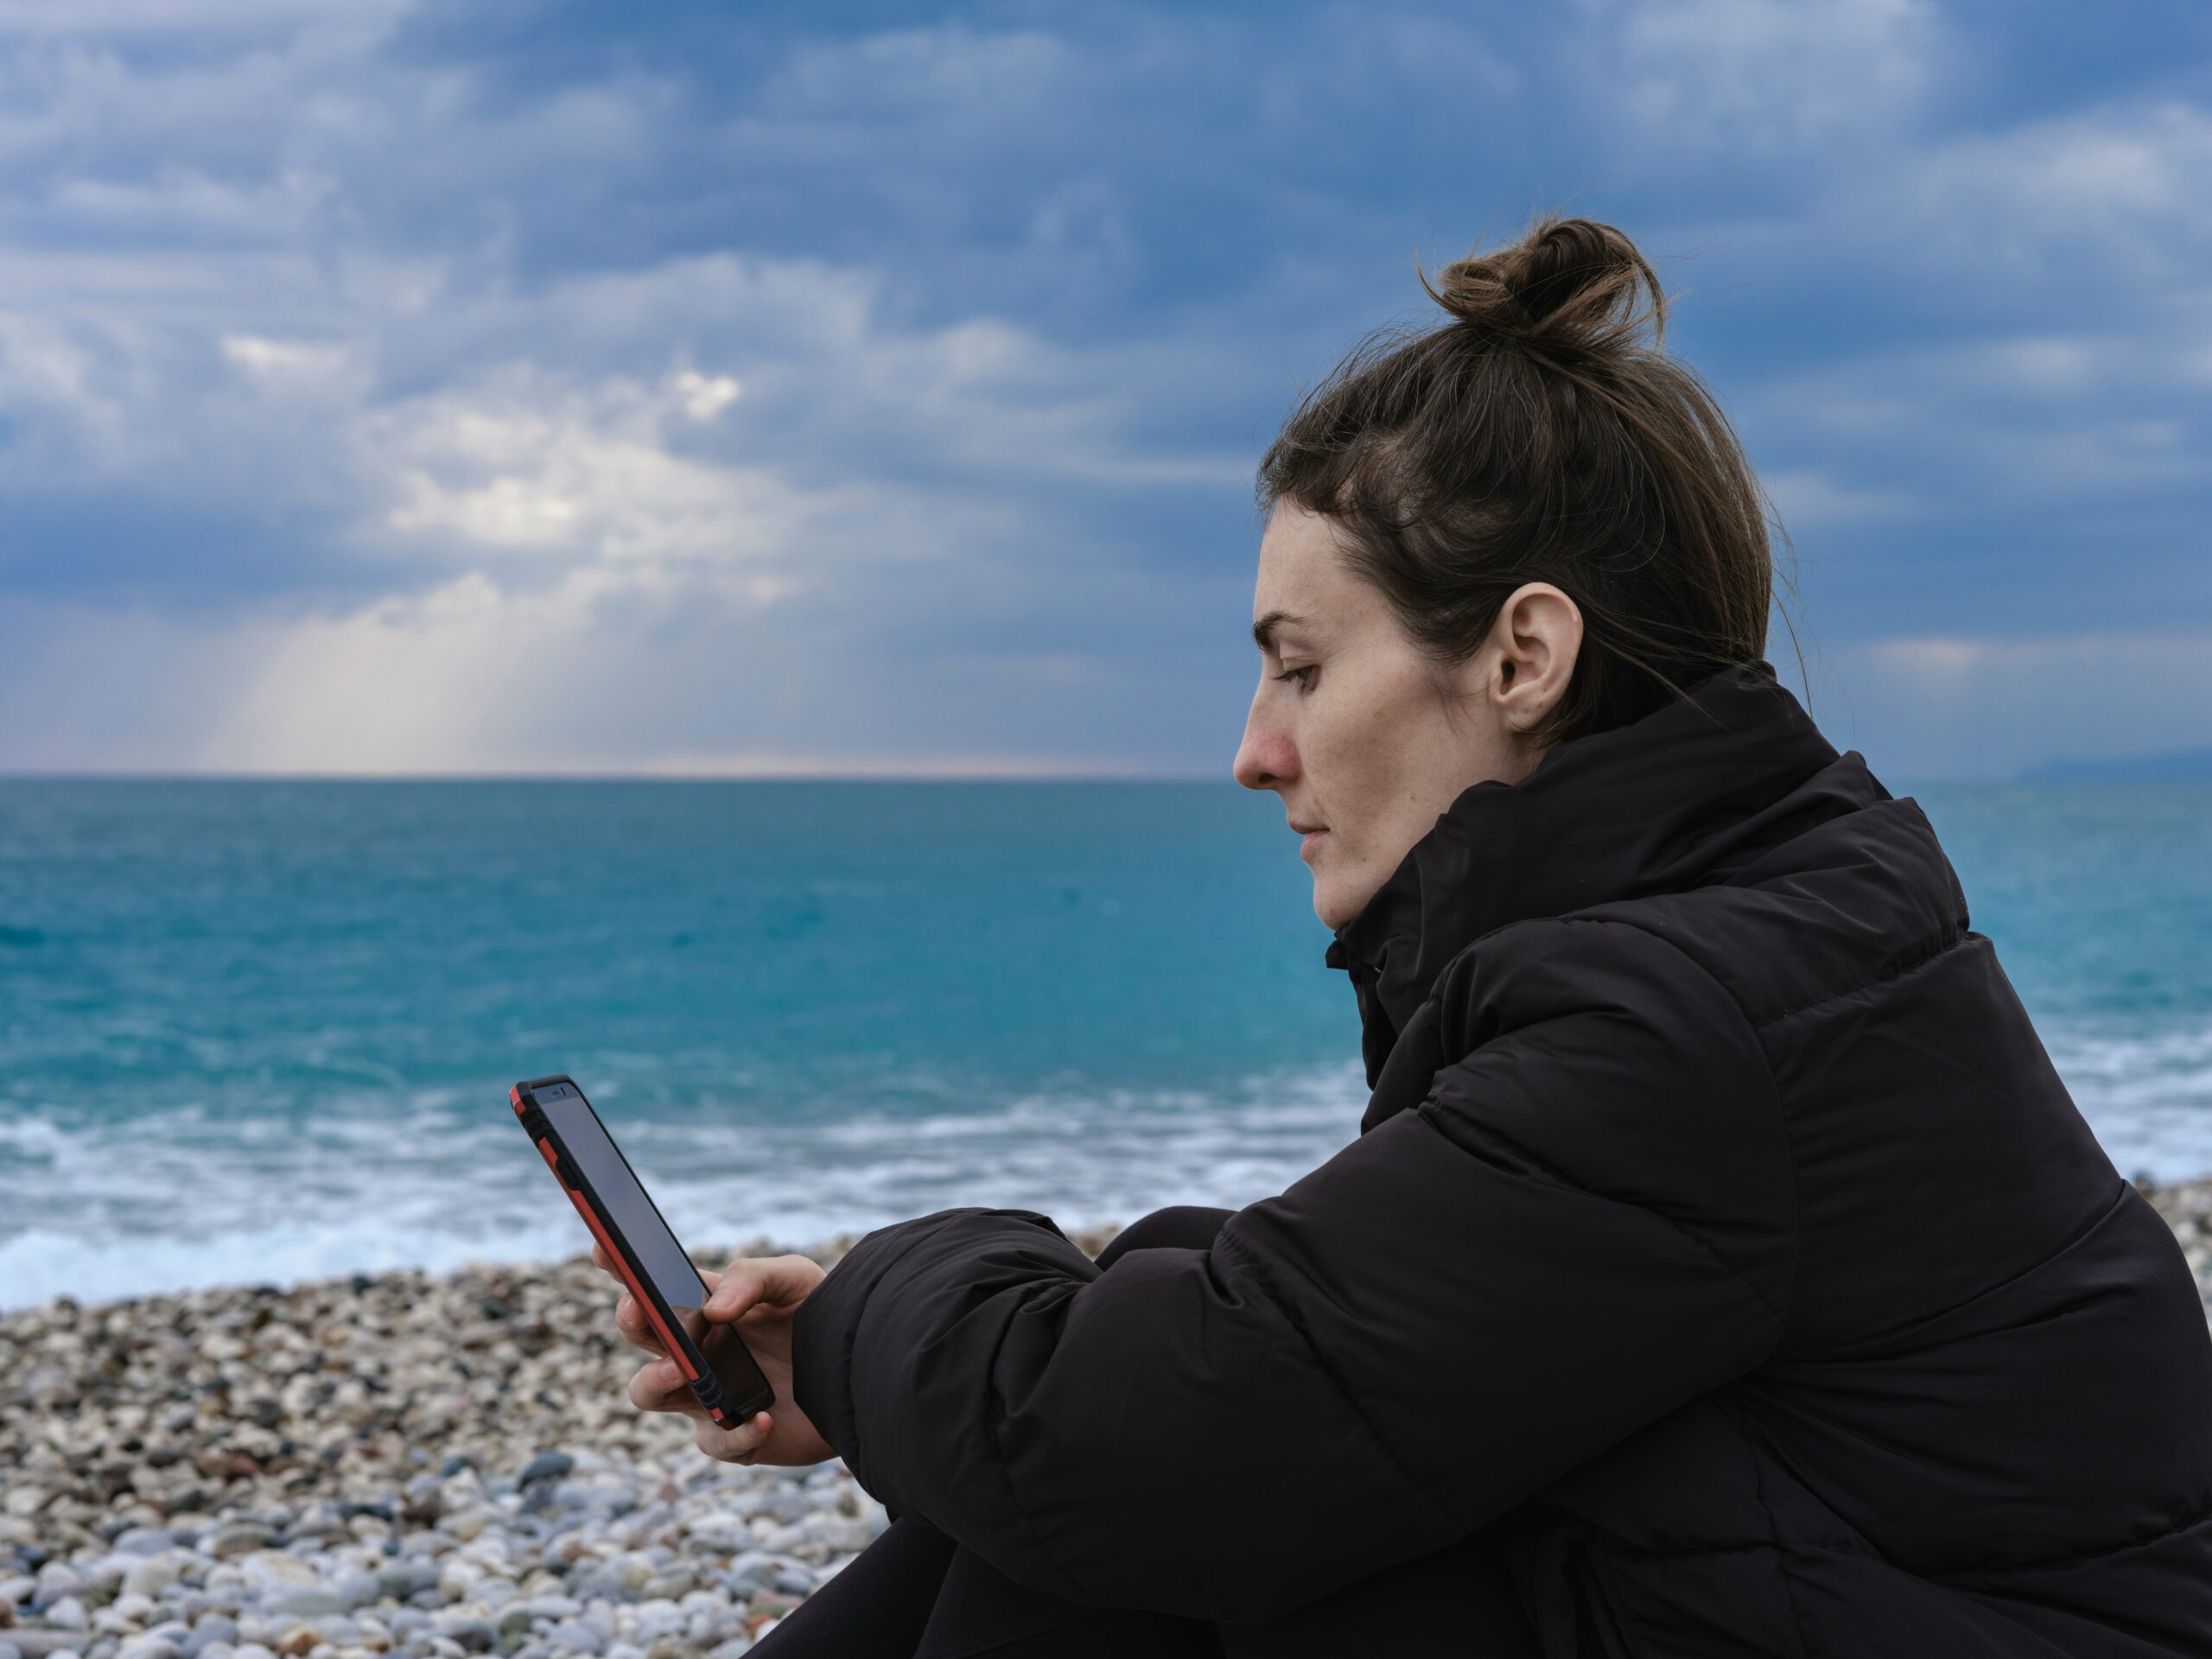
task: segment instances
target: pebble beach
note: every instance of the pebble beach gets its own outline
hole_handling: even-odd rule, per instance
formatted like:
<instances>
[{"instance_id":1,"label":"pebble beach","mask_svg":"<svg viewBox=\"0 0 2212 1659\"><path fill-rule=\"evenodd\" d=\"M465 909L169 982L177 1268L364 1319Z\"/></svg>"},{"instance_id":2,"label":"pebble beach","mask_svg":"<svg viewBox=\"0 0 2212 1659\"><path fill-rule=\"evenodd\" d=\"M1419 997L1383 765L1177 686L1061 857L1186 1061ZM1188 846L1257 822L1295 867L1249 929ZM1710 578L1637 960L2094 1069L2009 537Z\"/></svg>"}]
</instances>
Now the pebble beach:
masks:
<instances>
[{"instance_id":1,"label":"pebble beach","mask_svg":"<svg viewBox=\"0 0 2212 1659\"><path fill-rule=\"evenodd\" d=\"M289 1286L228 1287L83 1306L67 1298L0 1317L0 1659L334 1659L395 1652L425 1659L494 1653L529 1659L732 1659L870 1542L888 1519L839 1463L791 1471L718 1464L696 1451L690 1420L636 1411L625 1390L645 1356L613 1336L614 1283L584 1256L551 1266L474 1264L447 1274L397 1272ZM694 1255L707 1267L779 1249L761 1242ZM853 1238L803 1252L833 1266ZM1077 1238L1094 1255L1114 1234L1109 1227Z\"/></svg>"},{"instance_id":2,"label":"pebble beach","mask_svg":"<svg viewBox=\"0 0 2212 1659\"><path fill-rule=\"evenodd\" d=\"M65 1298L0 1319L0 1659L345 1659L386 1652L432 1659L492 1653L524 1659L735 1659L886 1527L886 1513L836 1462L806 1470L744 1469L701 1457L686 1420L636 1412L625 1389L642 1356L613 1335L613 1284L583 1257L550 1266L474 1264L442 1275L403 1271L298 1285L230 1287L85 1306ZM2143 1188L2177 1233L2212 1307L2212 1179ZM696 1254L702 1266L779 1249L765 1242ZM833 1266L852 1239L803 1252ZM1094 1255L1113 1235L1110 1227L1077 1238Z\"/></svg>"}]
</instances>

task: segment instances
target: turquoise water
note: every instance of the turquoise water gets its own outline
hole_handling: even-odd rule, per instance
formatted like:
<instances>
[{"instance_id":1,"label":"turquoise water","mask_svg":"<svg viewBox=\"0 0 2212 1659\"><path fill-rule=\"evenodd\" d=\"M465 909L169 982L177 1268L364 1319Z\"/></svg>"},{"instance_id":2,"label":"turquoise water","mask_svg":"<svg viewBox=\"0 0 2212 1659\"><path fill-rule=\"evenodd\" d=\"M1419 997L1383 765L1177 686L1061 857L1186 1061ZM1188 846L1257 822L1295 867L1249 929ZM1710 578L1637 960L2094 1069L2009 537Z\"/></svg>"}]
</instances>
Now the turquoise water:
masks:
<instances>
[{"instance_id":1,"label":"turquoise water","mask_svg":"<svg viewBox=\"0 0 2212 1659\"><path fill-rule=\"evenodd\" d=\"M1364 1100L1355 1011L1274 799L1213 784L0 782L0 1306L200 1283L573 1252L583 1236L512 1122L504 1096L517 1077L566 1070L584 1084L688 1241L805 1240L955 1204L1022 1204L1080 1224L1185 1200L1237 1205L1275 1191L1353 1135ZM2050 787L1920 791L2049 1047L2122 1169L2177 1175L2212 1169L2212 788Z\"/></svg>"}]
</instances>

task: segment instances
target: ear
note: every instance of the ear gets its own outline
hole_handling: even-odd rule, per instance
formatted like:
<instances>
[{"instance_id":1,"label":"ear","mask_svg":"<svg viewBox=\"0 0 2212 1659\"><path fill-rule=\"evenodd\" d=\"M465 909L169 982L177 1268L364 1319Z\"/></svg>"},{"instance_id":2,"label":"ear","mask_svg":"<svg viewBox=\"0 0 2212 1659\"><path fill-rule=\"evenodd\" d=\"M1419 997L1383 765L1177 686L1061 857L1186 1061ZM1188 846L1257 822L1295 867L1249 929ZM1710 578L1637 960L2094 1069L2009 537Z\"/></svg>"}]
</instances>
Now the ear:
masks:
<instances>
[{"instance_id":1,"label":"ear","mask_svg":"<svg viewBox=\"0 0 2212 1659\"><path fill-rule=\"evenodd\" d=\"M1495 622L1487 643L1491 658L1489 693L1510 729L1519 734L1531 731L1560 702L1569 685L1583 639L1584 625L1579 608L1565 593L1549 583L1534 582L1522 585L1508 597Z\"/></svg>"}]
</instances>

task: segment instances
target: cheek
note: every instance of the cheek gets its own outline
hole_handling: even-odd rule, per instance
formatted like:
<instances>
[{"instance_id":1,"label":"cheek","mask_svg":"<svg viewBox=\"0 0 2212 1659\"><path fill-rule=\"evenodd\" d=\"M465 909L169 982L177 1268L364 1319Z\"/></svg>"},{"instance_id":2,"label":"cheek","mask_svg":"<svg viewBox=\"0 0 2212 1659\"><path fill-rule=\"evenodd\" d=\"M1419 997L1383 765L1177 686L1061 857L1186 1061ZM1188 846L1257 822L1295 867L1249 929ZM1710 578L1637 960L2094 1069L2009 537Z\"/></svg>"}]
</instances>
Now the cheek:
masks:
<instances>
[{"instance_id":1,"label":"cheek","mask_svg":"<svg viewBox=\"0 0 2212 1659\"><path fill-rule=\"evenodd\" d=\"M1409 844L1407 824L1433 817L1426 807L1431 775L1436 769L1439 715L1425 680L1408 670L1344 677L1337 689L1343 694L1328 709L1312 709L1300 735L1301 758L1315 800L1332 829L1327 866L1332 875L1356 881L1389 874Z\"/></svg>"},{"instance_id":2,"label":"cheek","mask_svg":"<svg viewBox=\"0 0 2212 1659\"><path fill-rule=\"evenodd\" d=\"M1309 721L1300 741L1301 765L1316 804L1331 829L1340 852L1351 852L1360 842L1362 825L1375 815L1379 800L1387 793L1390 772L1387 735L1363 709L1351 719L1338 717Z\"/></svg>"},{"instance_id":3,"label":"cheek","mask_svg":"<svg viewBox=\"0 0 2212 1659\"><path fill-rule=\"evenodd\" d=\"M1309 709L1300 747L1333 778L1359 783L1363 796L1377 789L1388 791L1395 777L1407 769L1410 758L1421 750L1421 708L1395 676L1370 673L1341 676L1329 707Z\"/></svg>"}]
</instances>

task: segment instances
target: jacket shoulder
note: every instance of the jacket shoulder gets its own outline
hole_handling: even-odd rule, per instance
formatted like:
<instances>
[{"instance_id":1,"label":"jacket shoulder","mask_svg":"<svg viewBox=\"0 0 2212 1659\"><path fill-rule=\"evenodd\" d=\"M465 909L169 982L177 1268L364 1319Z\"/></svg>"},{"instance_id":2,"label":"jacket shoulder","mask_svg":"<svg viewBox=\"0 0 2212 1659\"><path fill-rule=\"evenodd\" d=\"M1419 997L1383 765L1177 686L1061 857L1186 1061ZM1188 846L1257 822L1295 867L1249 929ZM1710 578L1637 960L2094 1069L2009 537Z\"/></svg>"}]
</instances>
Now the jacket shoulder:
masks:
<instances>
[{"instance_id":1,"label":"jacket shoulder","mask_svg":"<svg viewBox=\"0 0 2212 1659\"><path fill-rule=\"evenodd\" d=\"M1621 901L1582 914L1633 925L1691 959L1723 987L1755 1027L1763 1028L1909 972L1973 937L1964 893L1927 819L1916 802L1904 798L1884 801L1819 825L1708 887Z\"/></svg>"},{"instance_id":2,"label":"jacket shoulder","mask_svg":"<svg viewBox=\"0 0 2212 1659\"><path fill-rule=\"evenodd\" d=\"M1517 922L1473 942L1446 967L1431 994L1441 1063L1449 1065L1510 1032L1579 1015L1615 1016L1647 1027L1659 1035L1694 1049L1719 1028L1741 1028L1747 1016L1732 988L1712 968L1704 953L1694 950L1638 906L1620 906L1578 914Z\"/></svg>"}]
</instances>

